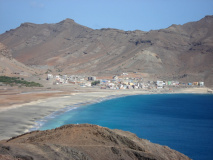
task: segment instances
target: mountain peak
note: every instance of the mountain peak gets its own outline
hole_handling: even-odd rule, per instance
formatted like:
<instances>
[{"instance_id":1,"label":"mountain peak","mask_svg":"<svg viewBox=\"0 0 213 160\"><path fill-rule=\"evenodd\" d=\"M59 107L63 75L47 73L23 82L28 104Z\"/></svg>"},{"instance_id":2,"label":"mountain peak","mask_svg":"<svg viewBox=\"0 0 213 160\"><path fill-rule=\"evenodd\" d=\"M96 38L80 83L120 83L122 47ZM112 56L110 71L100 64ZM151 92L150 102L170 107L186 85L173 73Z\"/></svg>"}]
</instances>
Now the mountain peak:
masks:
<instances>
[{"instance_id":1,"label":"mountain peak","mask_svg":"<svg viewBox=\"0 0 213 160\"><path fill-rule=\"evenodd\" d=\"M203 18L213 18L213 15L207 15Z\"/></svg>"},{"instance_id":2,"label":"mountain peak","mask_svg":"<svg viewBox=\"0 0 213 160\"><path fill-rule=\"evenodd\" d=\"M73 19L67 18L64 20L63 20L60 22L58 23L71 23L75 22Z\"/></svg>"},{"instance_id":3,"label":"mountain peak","mask_svg":"<svg viewBox=\"0 0 213 160\"><path fill-rule=\"evenodd\" d=\"M23 23L19 26L22 27L34 27L36 24L28 22L24 22L26 23Z\"/></svg>"},{"instance_id":4,"label":"mountain peak","mask_svg":"<svg viewBox=\"0 0 213 160\"><path fill-rule=\"evenodd\" d=\"M203 20L204 20L209 23L212 23L213 21L213 15L208 15L204 17Z\"/></svg>"}]
</instances>

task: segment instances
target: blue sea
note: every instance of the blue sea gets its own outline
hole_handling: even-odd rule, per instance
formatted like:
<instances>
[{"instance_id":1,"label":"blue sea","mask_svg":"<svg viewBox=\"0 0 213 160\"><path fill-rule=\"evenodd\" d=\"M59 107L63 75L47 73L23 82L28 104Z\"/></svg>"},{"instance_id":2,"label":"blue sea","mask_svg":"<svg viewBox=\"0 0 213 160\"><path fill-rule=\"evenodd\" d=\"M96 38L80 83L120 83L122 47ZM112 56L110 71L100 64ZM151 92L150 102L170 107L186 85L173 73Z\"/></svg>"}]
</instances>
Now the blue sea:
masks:
<instances>
[{"instance_id":1,"label":"blue sea","mask_svg":"<svg viewBox=\"0 0 213 160\"><path fill-rule=\"evenodd\" d=\"M213 95L207 94L159 94L157 95L139 95L116 98L92 104L79 107L74 107L70 106L69 111L56 113L38 122L42 126L38 129L43 130L55 128L67 124L77 124L86 123L95 124L113 129L121 129L135 133L138 137L149 140L154 143L168 146L186 155L195 160L213 160Z\"/></svg>"}]
</instances>

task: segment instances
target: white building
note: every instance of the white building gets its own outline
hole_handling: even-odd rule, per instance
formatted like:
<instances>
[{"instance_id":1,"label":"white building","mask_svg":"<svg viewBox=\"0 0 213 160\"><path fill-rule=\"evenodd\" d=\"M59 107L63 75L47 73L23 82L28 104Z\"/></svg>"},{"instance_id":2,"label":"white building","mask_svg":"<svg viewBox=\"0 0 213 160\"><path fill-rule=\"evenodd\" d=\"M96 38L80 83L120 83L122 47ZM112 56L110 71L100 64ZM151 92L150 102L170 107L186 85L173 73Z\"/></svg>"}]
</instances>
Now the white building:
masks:
<instances>
[{"instance_id":1,"label":"white building","mask_svg":"<svg viewBox=\"0 0 213 160\"><path fill-rule=\"evenodd\" d=\"M57 75L56 74L55 79L60 79L60 77L61 76Z\"/></svg>"},{"instance_id":2,"label":"white building","mask_svg":"<svg viewBox=\"0 0 213 160\"><path fill-rule=\"evenodd\" d=\"M53 75L51 74L47 74L47 80L54 78L53 77Z\"/></svg>"},{"instance_id":3,"label":"white building","mask_svg":"<svg viewBox=\"0 0 213 160\"><path fill-rule=\"evenodd\" d=\"M199 82L199 86L204 86L204 82Z\"/></svg>"},{"instance_id":4,"label":"white building","mask_svg":"<svg viewBox=\"0 0 213 160\"><path fill-rule=\"evenodd\" d=\"M162 81L157 81L157 88L163 88L164 84L164 82Z\"/></svg>"}]
</instances>

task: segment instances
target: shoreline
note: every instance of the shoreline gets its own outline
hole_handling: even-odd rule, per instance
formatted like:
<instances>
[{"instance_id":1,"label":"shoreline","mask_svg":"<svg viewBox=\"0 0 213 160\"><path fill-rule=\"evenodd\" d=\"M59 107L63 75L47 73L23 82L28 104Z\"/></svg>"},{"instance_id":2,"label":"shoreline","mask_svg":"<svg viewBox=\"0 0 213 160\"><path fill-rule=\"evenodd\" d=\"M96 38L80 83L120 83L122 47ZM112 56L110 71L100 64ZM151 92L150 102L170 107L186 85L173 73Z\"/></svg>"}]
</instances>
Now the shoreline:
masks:
<instances>
[{"instance_id":1,"label":"shoreline","mask_svg":"<svg viewBox=\"0 0 213 160\"><path fill-rule=\"evenodd\" d=\"M3 110L0 110L0 140L7 139L33 130L33 126L36 130L36 123L45 119L46 117L50 116L56 112L60 112L62 113L66 112L66 107L69 111L72 107L77 107L89 104L97 103L102 101L120 97L128 96L132 95L163 94L208 94L207 91L208 88L191 88L189 89L181 89L174 92L154 92L139 90L96 90L93 92L89 92L71 93L68 95L58 97L54 97L43 99L22 104L14 105Z\"/></svg>"},{"instance_id":2,"label":"shoreline","mask_svg":"<svg viewBox=\"0 0 213 160\"><path fill-rule=\"evenodd\" d=\"M111 95L104 97L95 99L92 101L88 101L80 103L74 104L58 110L54 112L49 115L48 115L37 121L35 121L35 123L34 127L29 129L29 130L26 131L29 132L37 130L41 127L43 126L43 121L45 124L45 122L58 116L62 114L83 106L90 105L103 102L104 101L110 100L122 97L137 95L148 95L146 94L120 94L116 95Z\"/></svg>"}]
</instances>

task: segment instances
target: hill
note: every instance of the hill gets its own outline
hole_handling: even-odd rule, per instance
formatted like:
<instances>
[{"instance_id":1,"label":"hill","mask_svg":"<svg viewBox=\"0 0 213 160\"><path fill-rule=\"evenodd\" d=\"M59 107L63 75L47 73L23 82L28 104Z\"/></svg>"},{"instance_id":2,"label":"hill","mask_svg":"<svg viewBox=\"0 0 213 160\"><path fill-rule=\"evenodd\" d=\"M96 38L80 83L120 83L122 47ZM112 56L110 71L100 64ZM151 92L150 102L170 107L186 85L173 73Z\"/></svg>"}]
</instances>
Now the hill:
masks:
<instances>
[{"instance_id":1,"label":"hill","mask_svg":"<svg viewBox=\"0 0 213 160\"><path fill-rule=\"evenodd\" d=\"M103 159L108 160L116 160L120 159L127 160L133 159L137 160L169 160L174 159L189 160L190 158L178 152L167 147L156 144L151 143L147 140L141 139L132 133L119 130L113 130L106 128L94 125L84 124L79 125L68 125L57 128L52 130L42 131L36 131L24 134L17 137L14 137L6 141L0 141L0 159L5 157L10 158L30 159L38 160L55 159L59 160L62 159L101 160Z\"/></svg>"},{"instance_id":2,"label":"hill","mask_svg":"<svg viewBox=\"0 0 213 160\"><path fill-rule=\"evenodd\" d=\"M13 58L11 54L11 50L6 47L6 46L1 43L0 44L0 76L3 75L21 77L27 77L31 76L36 73L37 70L29 67L21 63Z\"/></svg>"},{"instance_id":3,"label":"hill","mask_svg":"<svg viewBox=\"0 0 213 160\"><path fill-rule=\"evenodd\" d=\"M206 86L213 86L213 29L213 16L207 16L199 21L187 23L183 25L173 25L165 29L150 31L151 32L135 31L126 31L108 28L96 30L77 24L72 19L67 19L55 24L43 24L23 23L17 28L6 32L0 35L0 42L7 46L11 51L13 57L26 65L31 65L48 66L53 73L79 74L96 75L110 75L119 74L126 72L141 73L145 78L169 80L177 80L185 82L194 81L205 81Z\"/></svg>"}]
</instances>

